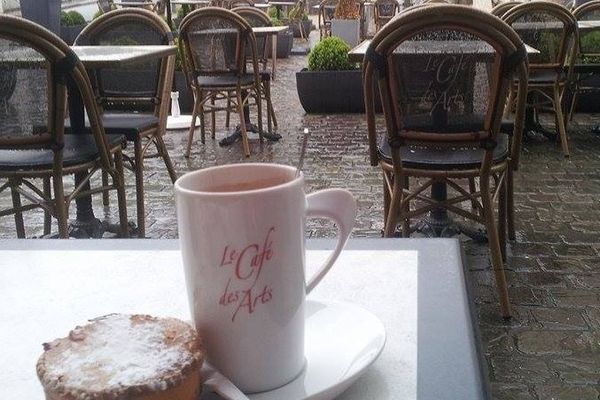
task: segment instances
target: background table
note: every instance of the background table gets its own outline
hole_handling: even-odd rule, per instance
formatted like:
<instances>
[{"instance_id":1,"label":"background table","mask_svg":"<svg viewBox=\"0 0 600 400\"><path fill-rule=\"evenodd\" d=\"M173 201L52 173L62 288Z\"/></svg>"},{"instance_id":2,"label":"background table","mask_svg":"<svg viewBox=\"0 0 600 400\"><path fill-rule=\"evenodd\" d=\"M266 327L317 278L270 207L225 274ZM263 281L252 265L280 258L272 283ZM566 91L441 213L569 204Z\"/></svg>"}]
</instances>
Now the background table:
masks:
<instances>
[{"instance_id":1,"label":"background table","mask_svg":"<svg viewBox=\"0 0 600 400\"><path fill-rule=\"evenodd\" d=\"M309 297L349 301L363 306L381 319L387 330L387 343L380 357L353 386L341 396L341 400L390 399L445 400L473 400L489 398L487 381L478 349L478 335L474 332L459 242L453 239L353 239L330 272ZM5 306L0 309L0 339L3 349L0 353L0 399L43 400L43 394L35 373L35 363L42 351L41 343L67 334L74 326L94 317L114 312L152 314L190 319L178 241L136 240L46 241L0 241L0 300ZM311 271L326 257L334 242L327 240L308 240L307 269Z\"/></svg>"}]
</instances>

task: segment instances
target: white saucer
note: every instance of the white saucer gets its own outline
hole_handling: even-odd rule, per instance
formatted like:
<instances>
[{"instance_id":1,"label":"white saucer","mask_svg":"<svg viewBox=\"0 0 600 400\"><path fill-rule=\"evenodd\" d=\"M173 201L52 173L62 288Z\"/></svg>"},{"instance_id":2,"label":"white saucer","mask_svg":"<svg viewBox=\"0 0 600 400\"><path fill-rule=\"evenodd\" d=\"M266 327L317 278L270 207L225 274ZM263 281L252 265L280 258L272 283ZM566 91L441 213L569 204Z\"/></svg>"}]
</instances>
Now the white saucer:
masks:
<instances>
[{"instance_id":1,"label":"white saucer","mask_svg":"<svg viewBox=\"0 0 600 400\"><path fill-rule=\"evenodd\" d=\"M385 328L380 320L370 312L359 306L350 303L327 301L307 300L306 306L305 345L306 368L295 380L280 388L271 391L254 394L247 396L252 400L330 400L341 394L345 390L375 361L383 349L386 338Z\"/></svg>"}]
</instances>

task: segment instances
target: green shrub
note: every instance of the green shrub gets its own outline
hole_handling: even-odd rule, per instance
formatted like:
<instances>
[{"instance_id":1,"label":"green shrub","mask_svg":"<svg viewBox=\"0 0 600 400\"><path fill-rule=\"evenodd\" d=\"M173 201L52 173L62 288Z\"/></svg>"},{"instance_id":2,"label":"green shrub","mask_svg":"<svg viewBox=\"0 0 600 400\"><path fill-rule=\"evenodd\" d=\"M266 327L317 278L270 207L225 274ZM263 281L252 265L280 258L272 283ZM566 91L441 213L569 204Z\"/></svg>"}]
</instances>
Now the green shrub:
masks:
<instances>
[{"instance_id":1,"label":"green shrub","mask_svg":"<svg viewBox=\"0 0 600 400\"><path fill-rule=\"evenodd\" d=\"M580 44L581 42L581 53L591 53L600 54L600 32L596 31L592 31L592 32L581 34ZM582 58L582 62L588 64L595 64L600 63L600 56L585 56L585 54Z\"/></svg>"},{"instance_id":2,"label":"green shrub","mask_svg":"<svg viewBox=\"0 0 600 400\"><path fill-rule=\"evenodd\" d=\"M282 26L284 25L283 21L280 20L276 18L271 18L272 26Z\"/></svg>"},{"instance_id":3,"label":"green shrub","mask_svg":"<svg viewBox=\"0 0 600 400\"><path fill-rule=\"evenodd\" d=\"M84 25L86 22L84 17L78 12L73 10L73 11L66 12L62 11L61 14L61 25L66 26L71 26Z\"/></svg>"},{"instance_id":4,"label":"green shrub","mask_svg":"<svg viewBox=\"0 0 600 400\"><path fill-rule=\"evenodd\" d=\"M271 6L267 8L267 13L271 19L276 19L277 17L277 9L275 6ZM281 16L283 16L283 10L281 13Z\"/></svg>"},{"instance_id":5,"label":"green shrub","mask_svg":"<svg viewBox=\"0 0 600 400\"><path fill-rule=\"evenodd\" d=\"M341 38L333 36L324 39L316 45L309 55L308 66L309 70L314 71L345 70L352 70L357 68L356 63L351 62L348 57L348 52L352 49Z\"/></svg>"}]
</instances>

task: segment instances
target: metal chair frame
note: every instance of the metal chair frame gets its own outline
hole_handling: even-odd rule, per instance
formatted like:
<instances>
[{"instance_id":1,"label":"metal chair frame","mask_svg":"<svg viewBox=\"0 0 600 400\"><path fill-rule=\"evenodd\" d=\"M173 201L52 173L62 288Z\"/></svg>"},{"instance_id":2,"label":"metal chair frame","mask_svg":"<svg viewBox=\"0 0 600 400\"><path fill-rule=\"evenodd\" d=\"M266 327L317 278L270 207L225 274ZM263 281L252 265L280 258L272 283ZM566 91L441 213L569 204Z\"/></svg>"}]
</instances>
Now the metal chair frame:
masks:
<instances>
[{"instance_id":1,"label":"metal chair frame","mask_svg":"<svg viewBox=\"0 0 600 400\"><path fill-rule=\"evenodd\" d=\"M397 224L401 224L403 237L411 233L410 219L440 207L486 225L490 250L490 256L500 300L501 313L503 317L510 317L511 310L503 264L502 243L505 238L507 191L511 159L518 158L520 147L527 88L527 61L523 42L509 26L487 13L466 6L446 5L433 5L405 11L395 18L376 34L368 50L372 55L364 58L363 67L363 76L371 165L381 167L384 179L384 236L390 237L394 235ZM399 81L393 50L403 42L419 34L444 28L456 30L475 35L492 46L499 55L492 66L494 79L490 86L490 105L480 131L448 134L429 133L403 129L403 116L399 107ZM493 146L483 147L484 153L481 164L477 167L454 168L415 167L404 165L400 155L400 148L414 142L433 145L469 143L479 144L481 140L496 144L504 108L514 72L520 81L517 90L517 116L508 159L494 161ZM374 86L377 82L379 87L388 141L391 148L391 163L379 155L375 117ZM456 191L457 195L440 203L423 194L434 182L444 182ZM479 180L479 191L463 189L456 180L474 178ZM458 205L469 201L476 209L470 212ZM499 215L497 224L494 215L494 201L498 202ZM411 201L420 201L425 204L411 210ZM410 187L410 178L417 178L417 186ZM519 61L510 66L508 60L516 57Z\"/></svg>"},{"instance_id":2,"label":"metal chair frame","mask_svg":"<svg viewBox=\"0 0 600 400\"><path fill-rule=\"evenodd\" d=\"M21 43L26 46L34 49L46 59L48 74L48 118L47 131L40 134L15 137L0 137L0 148L18 151L30 149L52 151L54 155L52 168L24 166L0 170L0 178L7 180L0 187L0 192L9 189L11 193L13 204L12 208L0 211L0 216L14 214L18 238L26 237L22 212L41 207L45 212L44 224L44 234L50 234L51 217L57 218L59 237L68 238L68 229L69 205L77 198L113 190L117 190L121 236L128 237L127 214L123 174L122 143L110 145L104 133L100 113L95 103L90 81L84 66L68 46L58 37L46 29L30 21L8 15L0 15L0 38ZM98 151L97 156L92 160L71 165L63 164L64 132L64 123L67 112L67 81L79 90L90 122L91 133ZM75 173L85 173L85 178L69 193L65 192L63 177ZM111 180L86 191L82 187L99 171L104 171ZM32 179L43 179L43 188L39 189ZM21 196L31 203L25 205L21 204ZM59 66L72 64L71 69L65 70Z\"/></svg>"},{"instance_id":3,"label":"metal chair frame","mask_svg":"<svg viewBox=\"0 0 600 400\"><path fill-rule=\"evenodd\" d=\"M257 105L259 138L263 142L262 130L261 83L257 56L256 39L250 25L239 15L231 10L215 7L206 7L189 13L180 24L180 35L179 46L183 61L184 70L187 82L194 92L195 99L191 126L188 135L188 142L184 157L190 157L196 118L200 116L201 134L201 141L205 144L205 128L204 117L206 107L212 116L212 138L215 139L215 112L228 110L235 111L239 114L243 150L246 157L250 157L250 150L244 113L244 106L248 104L250 97L254 97ZM248 84L242 84L240 78L235 85L211 86L201 86L196 78L203 74L214 76L218 76L219 72L207 71L201 71L192 56L191 42L188 37L190 27L197 19L217 18L225 20L235 25L237 29L238 40L236 40L236 74L239 78L250 63L254 80ZM227 106L221 106L214 103L219 100L226 100ZM250 57L246 55L245 46L250 46ZM231 93L236 93L233 100Z\"/></svg>"},{"instance_id":4,"label":"metal chair frame","mask_svg":"<svg viewBox=\"0 0 600 400\"><path fill-rule=\"evenodd\" d=\"M125 96L114 98L104 96L101 90L101 83L97 76L94 82L95 95L100 105L104 106L113 101L132 104L133 107L141 102L154 104L152 114L158 118L158 123L138 133L138 137L133 142L134 146L133 157L125 154L126 166L135 173L138 235L145 238L144 170L144 159L161 157L172 182L177 179L177 175L163 139L165 134L170 102L170 93L173 79L175 63L175 56L169 56L161 61L157 80L156 97L148 98L129 97ZM122 8L102 15L90 23L80 34L75 41L75 45L85 43L95 45L95 38L105 32L117 27L132 23L143 24L163 34L163 44L174 45L171 31L165 21L153 12L140 8ZM108 204L108 198L104 197L104 203ZM155 148L156 152L150 152L150 148Z\"/></svg>"},{"instance_id":5,"label":"metal chair frame","mask_svg":"<svg viewBox=\"0 0 600 400\"><path fill-rule=\"evenodd\" d=\"M562 102L565 91L572 81L574 61L577 53L577 43L579 43L579 37L577 21L571 12L562 5L548 1L539 0L518 5L505 13L502 19L510 25L523 16L534 14L546 14L561 21L563 25L558 54L553 62L541 63L529 62L530 75L535 72L550 71L556 72L558 79L551 83L541 83L530 81L528 85L530 92L539 95L542 100L527 106L536 109L552 110L555 114L555 119L563 153L567 158L570 154ZM562 73L566 70L566 74Z\"/></svg>"}]
</instances>

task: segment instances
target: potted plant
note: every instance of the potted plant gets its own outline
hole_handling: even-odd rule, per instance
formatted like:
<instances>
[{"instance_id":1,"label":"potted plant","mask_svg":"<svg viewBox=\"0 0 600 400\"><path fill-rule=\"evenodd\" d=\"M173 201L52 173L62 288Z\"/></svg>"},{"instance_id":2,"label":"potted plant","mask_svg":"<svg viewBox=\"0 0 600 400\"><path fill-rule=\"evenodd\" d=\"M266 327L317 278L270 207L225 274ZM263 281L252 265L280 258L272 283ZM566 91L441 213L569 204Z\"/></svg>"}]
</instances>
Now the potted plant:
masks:
<instances>
[{"instance_id":1,"label":"potted plant","mask_svg":"<svg viewBox=\"0 0 600 400\"><path fill-rule=\"evenodd\" d=\"M359 43L360 37L360 4L355 0L339 0L335 10L335 12L331 27L332 36L337 36L341 38L349 45L353 47Z\"/></svg>"},{"instance_id":2,"label":"potted plant","mask_svg":"<svg viewBox=\"0 0 600 400\"><path fill-rule=\"evenodd\" d=\"M307 38L312 28L312 23L309 18L308 13L304 9L301 4L297 4L291 7L286 17L282 17L286 23L291 27L293 33L293 37L297 38L302 37Z\"/></svg>"},{"instance_id":3,"label":"potted plant","mask_svg":"<svg viewBox=\"0 0 600 400\"><path fill-rule=\"evenodd\" d=\"M278 33L277 38L277 58L286 58L290 56L291 50L293 46L293 32L289 29L286 31ZM284 24L283 20L278 19L276 15L272 15L269 13L271 20L273 26L283 26ZM271 49L271 35L268 38L267 48ZM269 51L267 56L271 57L271 53Z\"/></svg>"},{"instance_id":4,"label":"potted plant","mask_svg":"<svg viewBox=\"0 0 600 400\"><path fill-rule=\"evenodd\" d=\"M364 99L362 83L362 74L357 64L350 61L348 57L349 46L341 39L337 37L327 37L316 45L309 55L309 68L296 73L297 90L301 104L307 113L359 113L364 112Z\"/></svg>"},{"instance_id":5,"label":"potted plant","mask_svg":"<svg viewBox=\"0 0 600 400\"><path fill-rule=\"evenodd\" d=\"M61 12L61 16L60 20L61 24L60 33L60 37L68 44L72 44L76 38L86 25L85 18L78 12L73 10L68 12Z\"/></svg>"},{"instance_id":6,"label":"potted plant","mask_svg":"<svg viewBox=\"0 0 600 400\"><path fill-rule=\"evenodd\" d=\"M591 74L583 78L579 83L581 89L577 95L576 112L582 112L592 113L600 111L600 76L597 74ZM582 52L592 52L596 53L600 47L600 32L596 31L592 31L588 33L582 34L580 39ZM594 56L584 55L577 63L588 64L600 64L600 56ZM570 106L571 99L569 97L566 105Z\"/></svg>"}]
</instances>

